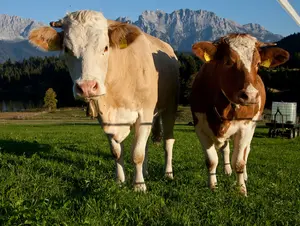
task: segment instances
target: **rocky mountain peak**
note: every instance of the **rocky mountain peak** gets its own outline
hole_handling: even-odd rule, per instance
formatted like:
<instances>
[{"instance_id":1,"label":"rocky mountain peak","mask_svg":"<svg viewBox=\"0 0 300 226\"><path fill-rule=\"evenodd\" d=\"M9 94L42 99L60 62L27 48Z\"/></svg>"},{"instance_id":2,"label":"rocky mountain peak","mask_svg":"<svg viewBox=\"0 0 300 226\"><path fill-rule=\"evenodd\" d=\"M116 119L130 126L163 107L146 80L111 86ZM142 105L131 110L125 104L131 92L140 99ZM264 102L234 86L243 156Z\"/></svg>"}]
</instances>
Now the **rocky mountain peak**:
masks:
<instances>
[{"instance_id":1,"label":"rocky mountain peak","mask_svg":"<svg viewBox=\"0 0 300 226\"><path fill-rule=\"evenodd\" d=\"M16 16L12 16L4 14L0 14L0 28L1 32L0 35L0 39L4 40L8 40L25 39L27 38L30 30L36 27L43 26L44 24L33 20L31 19L26 19Z\"/></svg>"}]
</instances>

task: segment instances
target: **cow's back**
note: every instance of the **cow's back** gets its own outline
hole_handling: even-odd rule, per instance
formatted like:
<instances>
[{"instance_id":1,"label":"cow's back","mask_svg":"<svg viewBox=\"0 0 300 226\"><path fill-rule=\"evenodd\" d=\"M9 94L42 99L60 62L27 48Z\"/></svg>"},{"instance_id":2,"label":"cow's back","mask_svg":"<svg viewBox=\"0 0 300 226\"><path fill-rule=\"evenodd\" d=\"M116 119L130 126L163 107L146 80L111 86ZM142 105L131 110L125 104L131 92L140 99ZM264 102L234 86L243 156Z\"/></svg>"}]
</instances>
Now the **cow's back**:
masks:
<instances>
[{"instance_id":1,"label":"cow's back","mask_svg":"<svg viewBox=\"0 0 300 226\"><path fill-rule=\"evenodd\" d=\"M179 64L176 56L172 48L166 43L143 32L131 45L124 49L115 49L111 51L109 61L109 67L106 82L109 91L114 97L114 105L132 109L145 108L151 108L156 105L159 108L165 108L173 102L176 104L178 93Z\"/></svg>"}]
</instances>

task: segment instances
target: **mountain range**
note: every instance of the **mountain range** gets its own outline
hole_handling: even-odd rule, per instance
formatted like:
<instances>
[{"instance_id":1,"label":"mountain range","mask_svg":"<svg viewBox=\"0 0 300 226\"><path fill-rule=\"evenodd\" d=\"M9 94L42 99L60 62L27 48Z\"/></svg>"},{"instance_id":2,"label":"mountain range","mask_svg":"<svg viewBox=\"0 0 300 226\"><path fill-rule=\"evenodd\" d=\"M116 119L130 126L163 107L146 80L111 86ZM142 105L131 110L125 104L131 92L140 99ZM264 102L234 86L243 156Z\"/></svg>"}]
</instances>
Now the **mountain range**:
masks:
<instances>
[{"instance_id":1,"label":"mountain range","mask_svg":"<svg viewBox=\"0 0 300 226\"><path fill-rule=\"evenodd\" d=\"M204 40L208 41L212 41L229 33L248 33L259 39L260 41L271 42L277 41L283 38L281 35L274 34L268 31L259 24L250 23L245 25L241 25L231 20L218 17L215 13L202 10L197 10L197 11L186 9L180 9L169 14L160 10L152 11L144 11L139 17L137 21L132 21L125 17L120 17L116 19L122 22L126 21L139 27L144 31L169 43L170 43L175 50L190 52L193 43Z\"/></svg>"},{"instance_id":2,"label":"mountain range","mask_svg":"<svg viewBox=\"0 0 300 226\"><path fill-rule=\"evenodd\" d=\"M131 23L139 27L144 31L169 43L175 50L189 52L193 43L203 40L214 40L221 36L234 32L243 33L248 33L256 37L261 41L274 42L284 38L280 35L271 33L260 25L252 23L241 25L231 20L219 17L215 13L203 10L180 9L171 13L167 13L161 10L151 11L146 10L139 16L137 21L133 21L126 17L120 17L115 20ZM45 26L45 24L30 19L26 19L16 16L11 16L0 13L0 63L10 58L13 61L20 61L25 58L33 56L48 56L59 53L51 53L43 52L30 45L27 40L28 35L31 29L41 26Z\"/></svg>"}]
</instances>

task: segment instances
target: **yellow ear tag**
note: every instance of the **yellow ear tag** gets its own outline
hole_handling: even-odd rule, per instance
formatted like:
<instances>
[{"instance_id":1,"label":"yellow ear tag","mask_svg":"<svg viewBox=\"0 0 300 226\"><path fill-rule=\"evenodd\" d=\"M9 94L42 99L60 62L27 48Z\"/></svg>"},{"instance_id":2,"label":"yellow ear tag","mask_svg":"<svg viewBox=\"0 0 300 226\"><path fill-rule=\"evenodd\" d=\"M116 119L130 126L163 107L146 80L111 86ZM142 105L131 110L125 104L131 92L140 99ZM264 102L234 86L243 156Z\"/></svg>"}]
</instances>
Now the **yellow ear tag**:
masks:
<instances>
[{"instance_id":1,"label":"yellow ear tag","mask_svg":"<svg viewBox=\"0 0 300 226\"><path fill-rule=\"evenodd\" d=\"M127 47L128 46L126 38L122 38L119 45L120 49L123 49Z\"/></svg>"},{"instance_id":2,"label":"yellow ear tag","mask_svg":"<svg viewBox=\"0 0 300 226\"><path fill-rule=\"evenodd\" d=\"M262 62L261 63L260 65L264 67L265 67L269 68L271 64L272 60L270 59L268 59Z\"/></svg>"},{"instance_id":3,"label":"yellow ear tag","mask_svg":"<svg viewBox=\"0 0 300 226\"><path fill-rule=\"evenodd\" d=\"M204 58L206 62L209 62L211 59L208 53L206 52L204 52Z\"/></svg>"}]
</instances>

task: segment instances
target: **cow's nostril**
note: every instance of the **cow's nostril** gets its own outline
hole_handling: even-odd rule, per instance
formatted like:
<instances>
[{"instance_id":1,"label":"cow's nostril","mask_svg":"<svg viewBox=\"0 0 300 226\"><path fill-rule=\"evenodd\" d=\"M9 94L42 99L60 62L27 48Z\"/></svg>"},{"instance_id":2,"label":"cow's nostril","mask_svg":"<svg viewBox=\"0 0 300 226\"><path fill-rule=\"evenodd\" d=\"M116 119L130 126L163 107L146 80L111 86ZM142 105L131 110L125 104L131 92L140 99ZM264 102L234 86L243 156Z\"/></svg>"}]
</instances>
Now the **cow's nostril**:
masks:
<instances>
[{"instance_id":1,"label":"cow's nostril","mask_svg":"<svg viewBox=\"0 0 300 226\"><path fill-rule=\"evenodd\" d=\"M242 92L240 95L240 98L244 100L247 100L248 98L248 94L247 96L246 92Z\"/></svg>"},{"instance_id":2,"label":"cow's nostril","mask_svg":"<svg viewBox=\"0 0 300 226\"><path fill-rule=\"evenodd\" d=\"M92 88L94 92L95 91L98 89L98 83L96 82L93 86Z\"/></svg>"},{"instance_id":3,"label":"cow's nostril","mask_svg":"<svg viewBox=\"0 0 300 226\"><path fill-rule=\"evenodd\" d=\"M76 84L76 91L78 94L82 94L83 92L83 91L79 84Z\"/></svg>"}]
</instances>

